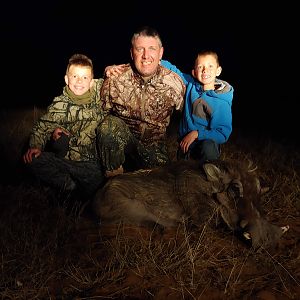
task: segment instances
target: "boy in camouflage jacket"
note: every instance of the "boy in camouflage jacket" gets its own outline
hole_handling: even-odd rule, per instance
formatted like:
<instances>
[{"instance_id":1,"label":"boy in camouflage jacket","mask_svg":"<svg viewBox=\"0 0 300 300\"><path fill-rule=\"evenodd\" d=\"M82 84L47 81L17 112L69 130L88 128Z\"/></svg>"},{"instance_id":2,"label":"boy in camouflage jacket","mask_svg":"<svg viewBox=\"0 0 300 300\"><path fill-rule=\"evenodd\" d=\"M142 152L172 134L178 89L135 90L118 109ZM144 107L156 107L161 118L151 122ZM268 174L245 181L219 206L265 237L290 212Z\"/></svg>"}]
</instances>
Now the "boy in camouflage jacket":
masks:
<instances>
[{"instance_id":1,"label":"boy in camouflage jacket","mask_svg":"<svg viewBox=\"0 0 300 300\"><path fill-rule=\"evenodd\" d=\"M88 195L92 195L102 184L104 179L103 173L97 157L95 140L96 136L95 129L103 117L100 101L99 91L104 79L93 80L93 65L91 60L87 56L80 54L75 54L69 60L66 72L65 79L66 84L61 95L54 98L53 102L49 106L46 113L40 118L34 126L30 135L29 144L29 148L22 158L36 178L49 185L62 191L70 192L76 189L83 191ZM58 148L59 152L47 151L46 146L52 138L54 148Z\"/></svg>"}]
</instances>

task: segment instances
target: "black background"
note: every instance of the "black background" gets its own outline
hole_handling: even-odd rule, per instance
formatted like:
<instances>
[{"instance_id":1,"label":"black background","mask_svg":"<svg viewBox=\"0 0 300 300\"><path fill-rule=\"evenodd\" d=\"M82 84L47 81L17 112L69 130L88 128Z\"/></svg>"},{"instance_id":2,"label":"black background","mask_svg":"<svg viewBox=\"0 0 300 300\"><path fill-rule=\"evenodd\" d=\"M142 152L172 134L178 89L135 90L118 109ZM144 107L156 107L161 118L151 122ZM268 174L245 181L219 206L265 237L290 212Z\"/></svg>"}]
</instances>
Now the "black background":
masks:
<instances>
[{"instance_id":1,"label":"black background","mask_svg":"<svg viewBox=\"0 0 300 300\"><path fill-rule=\"evenodd\" d=\"M299 56L297 47L299 35L297 10L286 3L266 4L243 1L239 4L230 5L226 2L206 1L129 1L125 2L111 1L53 1L28 2L24 1L7 3L2 8L1 28L2 74L2 107L18 108L38 106L44 107L51 103L53 97L60 94L64 85L64 76L68 58L75 53L85 53L93 59L95 70L95 77L102 77L104 67L108 65L128 62L130 58L129 52L131 35L139 25L149 25L155 27L161 34L165 50L163 58L169 60L184 72L189 73L192 68L197 50L209 48L216 50L219 54L223 71L220 78L230 82L235 89L233 104L233 128L241 128L259 135L263 132L271 136L285 136L293 139L297 139L299 101L297 68Z\"/></svg>"}]
</instances>

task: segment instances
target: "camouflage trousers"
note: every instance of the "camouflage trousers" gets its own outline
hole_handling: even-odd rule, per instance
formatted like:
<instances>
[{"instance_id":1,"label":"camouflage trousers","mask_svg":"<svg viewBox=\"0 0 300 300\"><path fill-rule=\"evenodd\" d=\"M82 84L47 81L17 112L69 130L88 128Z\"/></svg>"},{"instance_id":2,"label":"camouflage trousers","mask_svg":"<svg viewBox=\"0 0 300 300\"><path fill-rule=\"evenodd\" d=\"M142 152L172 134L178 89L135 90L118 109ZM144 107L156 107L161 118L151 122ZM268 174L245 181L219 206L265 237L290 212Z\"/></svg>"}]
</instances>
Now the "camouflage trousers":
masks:
<instances>
[{"instance_id":1,"label":"camouflage trousers","mask_svg":"<svg viewBox=\"0 0 300 300\"><path fill-rule=\"evenodd\" d=\"M139 169L151 168L163 165L169 162L169 158L166 143L161 141L159 142L154 142L150 144L145 144L137 139L130 130L126 123L124 121L117 117L109 115L104 120L97 128L97 144L100 160L105 170L112 170L116 169L122 165L126 171L131 171Z\"/></svg>"},{"instance_id":2,"label":"camouflage trousers","mask_svg":"<svg viewBox=\"0 0 300 300\"><path fill-rule=\"evenodd\" d=\"M33 159L32 163L26 165L31 173L40 181L62 192L70 193L74 191L78 191L82 192L87 196L91 196L103 185L105 178L104 174L101 170L99 162L93 161L71 161L67 159L58 157L53 152L42 152L40 156Z\"/></svg>"}]
</instances>

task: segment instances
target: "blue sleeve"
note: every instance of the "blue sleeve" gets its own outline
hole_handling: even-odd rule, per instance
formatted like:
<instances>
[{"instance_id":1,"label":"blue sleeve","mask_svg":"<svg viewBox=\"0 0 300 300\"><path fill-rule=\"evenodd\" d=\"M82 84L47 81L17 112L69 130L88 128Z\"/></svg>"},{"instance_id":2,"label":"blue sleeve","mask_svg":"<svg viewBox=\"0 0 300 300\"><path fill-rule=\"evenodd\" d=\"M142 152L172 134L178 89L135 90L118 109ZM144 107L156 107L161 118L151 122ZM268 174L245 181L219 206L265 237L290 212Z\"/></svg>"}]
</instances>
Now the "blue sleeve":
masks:
<instances>
[{"instance_id":1,"label":"blue sleeve","mask_svg":"<svg viewBox=\"0 0 300 300\"><path fill-rule=\"evenodd\" d=\"M169 62L170 61L165 60L161 60L161 65L166 68L174 72L180 76L184 82L185 86L186 85L189 83L194 81L193 77L191 75L183 73L174 65Z\"/></svg>"}]
</instances>

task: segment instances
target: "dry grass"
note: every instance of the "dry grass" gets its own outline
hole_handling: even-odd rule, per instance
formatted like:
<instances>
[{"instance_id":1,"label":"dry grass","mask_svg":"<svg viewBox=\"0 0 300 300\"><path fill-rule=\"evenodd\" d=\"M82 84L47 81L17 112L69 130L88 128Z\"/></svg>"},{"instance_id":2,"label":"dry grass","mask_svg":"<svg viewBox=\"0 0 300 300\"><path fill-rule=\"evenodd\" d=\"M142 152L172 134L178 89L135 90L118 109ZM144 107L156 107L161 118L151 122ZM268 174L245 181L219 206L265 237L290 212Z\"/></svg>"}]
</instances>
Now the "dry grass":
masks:
<instances>
[{"instance_id":1,"label":"dry grass","mask_svg":"<svg viewBox=\"0 0 300 300\"><path fill-rule=\"evenodd\" d=\"M1 142L1 154L5 162L2 174L6 179L1 186L0 215L1 252L0 261L0 294L2 299L212 299L300 299L300 247L299 243L300 223L299 217L300 207L300 150L295 146L262 138L244 137L236 130L227 144L222 147L222 158L251 159L257 166L262 183L271 189L263 196L262 203L268 220L279 225L290 224L290 229L281 240L277 248L256 253L225 228L207 223L193 232L187 231L184 223L175 230L168 229L162 235L159 231L122 225L107 227L100 226L91 214L76 215L66 209L68 202L72 201L44 187L33 184L22 168L20 158L33 122L42 111L36 109L26 111L2 113ZM174 140L170 140L170 145L175 145Z\"/></svg>"}]
</instances>

